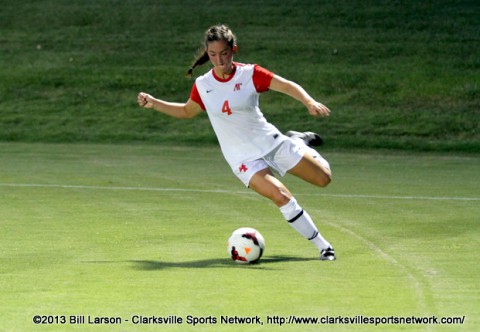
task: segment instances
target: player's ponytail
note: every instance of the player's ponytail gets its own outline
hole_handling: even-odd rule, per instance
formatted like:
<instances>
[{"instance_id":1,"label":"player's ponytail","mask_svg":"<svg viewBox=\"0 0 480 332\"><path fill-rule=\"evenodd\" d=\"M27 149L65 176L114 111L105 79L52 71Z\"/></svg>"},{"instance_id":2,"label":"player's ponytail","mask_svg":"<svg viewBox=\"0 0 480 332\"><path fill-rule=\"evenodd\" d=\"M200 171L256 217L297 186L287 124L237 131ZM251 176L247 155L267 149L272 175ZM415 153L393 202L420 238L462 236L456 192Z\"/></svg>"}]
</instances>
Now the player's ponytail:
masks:
<instances>
[{"instance_id":1,"label":"player's ponytail","mask_svg":"<svg viewBox=\"0 0 480 332\"><path fill-rule=\"evenodd\" d=\"M198 53L193 63L187 72L186 76L191 77L195 68L204 64L209 61L209 57L207 52L208 44L213 41L217 41L224 40L227 44L232 50L236 48L237 42L236 37L228 26L221 24L210 27L205 33L204 38L204 47Z\"/></svg>"},{"instance_id":2,"label":"player's ponytail","mask_svg":"<svg viewBox=\"0 0 480 332\"><path fill-rule=\"evenodd\" d=\"M208 62L209 58L208 54L206 50L201 50L196 57L195 60L189 69L186 74L187 77L192 77L193 71L196 67L200 66Z\"/></svg>"}]
</instances>

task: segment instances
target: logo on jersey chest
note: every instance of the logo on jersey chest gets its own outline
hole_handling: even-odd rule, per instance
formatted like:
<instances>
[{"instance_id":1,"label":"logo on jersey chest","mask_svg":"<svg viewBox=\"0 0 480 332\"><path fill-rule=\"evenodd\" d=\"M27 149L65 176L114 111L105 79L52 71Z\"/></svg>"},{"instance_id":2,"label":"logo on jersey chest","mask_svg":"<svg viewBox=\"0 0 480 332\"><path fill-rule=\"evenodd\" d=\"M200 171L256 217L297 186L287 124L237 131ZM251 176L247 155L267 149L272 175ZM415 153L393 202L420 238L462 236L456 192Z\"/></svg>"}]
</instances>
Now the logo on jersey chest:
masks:
<instances>
[{"instance_id":1,"label":"logo on jersey chest","mask_svg":"<svg viewBox=\"0 0 480 332\"><path fill-rule=\"evenodd\" d=\"M233 92L240 91L243 83L237 83L234 85ZM206 93L208 94L214 91L214 89L206 89Z\"/></svg>"}]
</instances>

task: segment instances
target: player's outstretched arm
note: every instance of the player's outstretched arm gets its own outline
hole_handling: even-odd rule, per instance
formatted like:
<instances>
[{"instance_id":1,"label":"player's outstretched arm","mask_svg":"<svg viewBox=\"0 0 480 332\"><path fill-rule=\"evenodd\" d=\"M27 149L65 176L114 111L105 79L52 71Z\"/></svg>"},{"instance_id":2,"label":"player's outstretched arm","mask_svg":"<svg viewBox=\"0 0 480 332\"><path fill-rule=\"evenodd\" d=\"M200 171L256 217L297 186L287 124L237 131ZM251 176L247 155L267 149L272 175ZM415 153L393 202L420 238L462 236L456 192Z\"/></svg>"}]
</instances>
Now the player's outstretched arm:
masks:
<instances>
[{"instance_id":1,"label":"player's outstretched arm","mask_svg":"<svg viewBox=\"0 0 480 332\"><path fill-rule=\"evenodd\" d=\"M202 110L199 104L190 99L185 103L177 103L164 101L156 98L145 92L140 92L137 97L138 104L142 107L152 109L159 112L173 117L185 119L192 118L201 113Z\"/></svg>"},{"instance_id":2,"label":"player's outstretched arm","mask_svg":"<svg viewBox=\"0 0 480 332\"><path fill-rule=\"evenodd\" d=\"M329 108L313 99L301 86L296 83L283 78L277 75L274 75L270 84L270 89L279 92L283 93L290 96L303 103L308 110L309 113L313 116L320 116L322 117L329 116L330 112Z\"/></svg>"}]
</instances>

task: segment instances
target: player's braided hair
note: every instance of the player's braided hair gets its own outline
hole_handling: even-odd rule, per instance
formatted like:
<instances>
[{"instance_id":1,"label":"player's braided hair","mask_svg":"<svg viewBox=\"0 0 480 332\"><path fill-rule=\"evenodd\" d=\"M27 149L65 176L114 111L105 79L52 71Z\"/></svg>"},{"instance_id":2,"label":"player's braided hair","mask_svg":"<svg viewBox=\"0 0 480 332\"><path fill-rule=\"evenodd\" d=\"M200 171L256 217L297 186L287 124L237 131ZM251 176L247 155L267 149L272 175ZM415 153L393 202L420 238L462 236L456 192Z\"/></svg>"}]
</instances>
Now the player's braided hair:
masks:
<instances>
[{"instance_id":1,"label":"player's braided hair","mask_svg":"<svg viewBox=\"0 0 480 332\"><path fill-rule=\"evenodd\" d=\"M204 39L204 48L200 49L193 63L187 72L187 76L191 77L195 68L204 64L209 61L209 57L207 51L208 43L215 41L225 41L229 47L233 49L237 42L236 36L233 33L231 29L227 26L223 24L219 24L211 27L205 32Z\"/></svg>"}]
</instances>

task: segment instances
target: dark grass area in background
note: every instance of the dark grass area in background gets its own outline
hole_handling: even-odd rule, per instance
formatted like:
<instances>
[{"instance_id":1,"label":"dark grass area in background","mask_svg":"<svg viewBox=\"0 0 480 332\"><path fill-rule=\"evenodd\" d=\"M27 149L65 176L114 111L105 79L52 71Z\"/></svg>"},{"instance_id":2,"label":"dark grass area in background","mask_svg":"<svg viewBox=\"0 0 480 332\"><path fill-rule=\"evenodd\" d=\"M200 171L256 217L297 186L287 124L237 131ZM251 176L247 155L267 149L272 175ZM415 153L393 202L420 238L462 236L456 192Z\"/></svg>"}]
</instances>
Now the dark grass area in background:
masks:
<instances>
[{"instance_id":1,"label":"dark grass area in background","mask_svg":"<svg viewBox=\"0 0 480 332\"><path fill-rule=\"evenodd\" d=\"M304 86L312 95L329 106L333 112L331 118L320 120L311 118L300 103L270 91L261 97L261 107L267 118L282 130L315 130L325 135L328 147L384 148L480 152L480 65L480 3L476 1L287 1L244 1L229 3L222 1L72 1L50 0L40 2L23 0L3 4L0 16L0 141L83 142L153 142L214 143L215 139L206 115L189 122L172 119L137 107L135 101L137 92L144 90L167 100L184 102L188 97L192 83L183 76L201 42L203 33L208 26L221 22L229 24L239 38L239 52L236 61L257 63ZM197 71L197 75L207 70L207 66Z\"/></svg>"}]
</instances>

